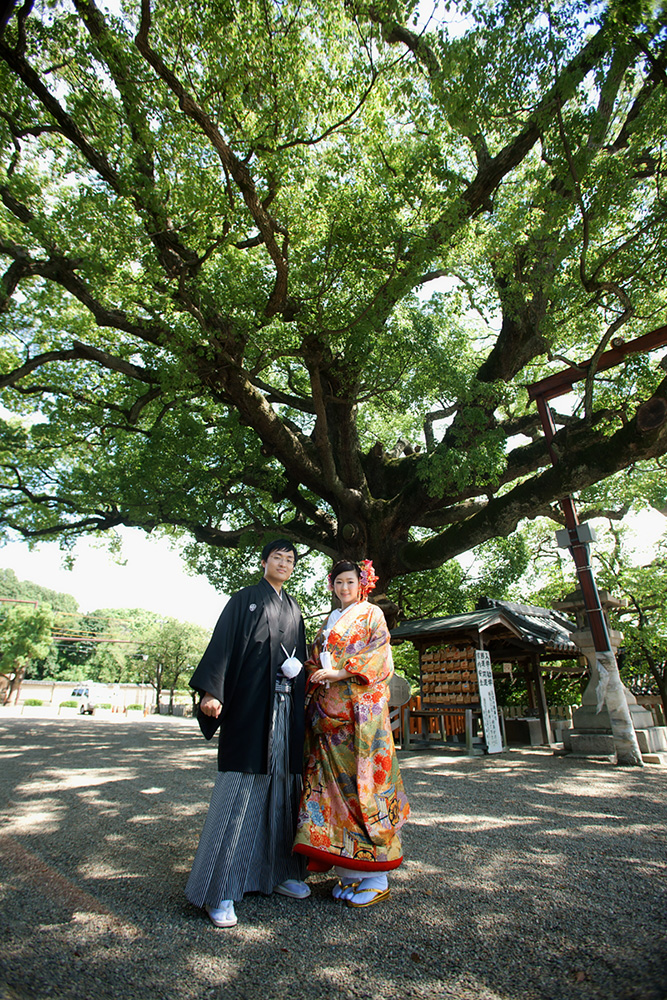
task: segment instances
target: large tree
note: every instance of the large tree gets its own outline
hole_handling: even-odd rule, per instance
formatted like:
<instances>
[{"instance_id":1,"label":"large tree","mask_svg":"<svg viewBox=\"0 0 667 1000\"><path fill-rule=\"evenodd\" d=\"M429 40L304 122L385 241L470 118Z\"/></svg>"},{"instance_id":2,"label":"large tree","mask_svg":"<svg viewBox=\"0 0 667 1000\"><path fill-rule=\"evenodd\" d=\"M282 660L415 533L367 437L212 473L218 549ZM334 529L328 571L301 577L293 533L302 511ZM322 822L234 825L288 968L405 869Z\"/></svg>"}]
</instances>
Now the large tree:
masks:
<instances>
[{"instance_id":1,"label":"large tree","mask_svg":"<svg viewBox=\"0 0 667 1000\"><path fill-rule=\"evenodd\" d=\"M178 621L172 618L165 618L158 621L146 631L142 648L145 652L150 682L155 689L156 695L155 710L159 715L161 696L164 689L169 689L169 714L173 714L175 689L179 686L184 686L186 679L192 672L201 658L206 647L208 638L206 631L198 626Z\"/></svg>"},{"instance_id":2,"label":"large tree","mask_svg":"<svg viewBox=\"0 0 667 1000\"><path fill-rule=\"evenodd\" d=\"M17 606L11 608L0 622L0 690L4 704L10 703L12 696L16 705L19 696L21 684L32 661L45 659L52 645L53 612L47 604L36 607Z\"/></svg>"},{"instance_id":3,"label":"large tree","mask_svg":"<svg viewBox=\"0 0 667 1000\"><path fill-rule=\"evenodd\" d=\"M373 556L383 589L394 577L437 566L493 536L508 535L523 517L550 513L556 498L650 463L667 451L667 382L652 355L642 355L584 384L581 406L557 417L559 463L552 469L525 386L548 371L598 355L621 328L632 338L665 322L665 155L667 16L662 3L450 3L447 22L421 21L399 0L252 0L178 4L129 0L109 14L88 0L9 4L0 37L0 222L4 406L23 417L2 426L2 523L30 540L131 526L179 531L218 549L241 549L260 534L282 533L325 555Z\"/></svg>"}]
</instances>

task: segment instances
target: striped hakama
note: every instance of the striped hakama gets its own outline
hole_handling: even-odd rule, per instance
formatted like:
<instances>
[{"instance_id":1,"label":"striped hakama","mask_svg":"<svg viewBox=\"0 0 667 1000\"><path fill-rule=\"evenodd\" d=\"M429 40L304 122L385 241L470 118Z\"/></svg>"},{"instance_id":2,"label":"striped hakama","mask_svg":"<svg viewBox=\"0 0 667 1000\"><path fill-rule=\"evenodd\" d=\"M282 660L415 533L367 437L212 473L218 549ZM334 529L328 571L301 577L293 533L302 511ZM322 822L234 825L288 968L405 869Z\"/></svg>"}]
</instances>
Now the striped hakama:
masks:
<instances>
[{"instance_id":1,"label":"striped hakama","mask_svg":"<svg viewBox=\"0 0 667 1000\"><path fill-rule=\"evenodd\" d=\"M268 774L225 772L218 773L201 837L185 892L189 901L197 906L219 907L223 900L240 901L247 892L271 893L276 885L289 878L303 879L306 867L304 859L292 854L302 783L301 776L289 771L289 740L292 706L289 681L281 677L276 682L273 711L272 742L269 750L270 770Z\"/></svg>"}]
</instances>

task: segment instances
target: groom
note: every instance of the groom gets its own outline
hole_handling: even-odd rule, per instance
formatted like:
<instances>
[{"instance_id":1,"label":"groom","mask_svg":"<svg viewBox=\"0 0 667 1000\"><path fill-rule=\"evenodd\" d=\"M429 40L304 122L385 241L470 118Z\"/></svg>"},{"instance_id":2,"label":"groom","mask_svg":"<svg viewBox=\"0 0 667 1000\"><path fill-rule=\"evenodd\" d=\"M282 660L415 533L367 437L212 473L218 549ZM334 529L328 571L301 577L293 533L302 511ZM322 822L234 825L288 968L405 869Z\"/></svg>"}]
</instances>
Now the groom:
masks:
<instances>
[{"instance_id":1,"label":"groom","mask_svg":"<svg viewBox=\"0 0 667 1000\"><path fill-rule=\"evenodd\" d=\"M204 736L210 740L219 727L218 776L186 891L187 898L195 905L204 907L215 926L228 927L237 923L234 905L247 892L278 893L302 899L311 894L303 879L305 864L292 850L301 786L304 728L304 670L291 677L306 657L305 634L299 606L283 589L299 557L293 544L285 538L268 543L260 554L264 577L256 584L238 591L226 604L201 661L189 683L201 696L197 717Z\"/></svg>"}]
</instances>

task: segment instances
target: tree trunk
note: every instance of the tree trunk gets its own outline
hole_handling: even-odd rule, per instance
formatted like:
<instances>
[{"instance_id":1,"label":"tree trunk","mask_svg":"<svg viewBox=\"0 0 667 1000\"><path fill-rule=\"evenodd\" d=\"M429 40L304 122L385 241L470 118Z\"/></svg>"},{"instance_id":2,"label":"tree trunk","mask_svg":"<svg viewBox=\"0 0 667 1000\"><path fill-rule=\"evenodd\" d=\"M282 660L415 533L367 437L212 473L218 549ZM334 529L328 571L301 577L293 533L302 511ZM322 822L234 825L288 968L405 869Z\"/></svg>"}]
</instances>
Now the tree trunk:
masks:
<instances>
[{"instance_id":1,"label":"tree trunk","mask_svg":"<svg viewBox=\"0 0 667 1000\"><path fill-rule=\"evenodd\" d=\"M156 701L155 711L154 714L160 714L160 701L162 689L162 683L163 667L160 663L156 665L155 679Z\"/></svg>"},{"instance_id":2,"label":"tree trunk","mask_svg":"<svg viewBox=\"0 0 667 1000\"><path fill-rule=\"evenodd\" d=\"M12 696L14 696L14 704L15 706L18 702L21 686L27 668L27 664L17 668L9 683L9 685L5 693L4 704L10 704Z\"/></svg>"},{"instance_id":3,"label":"tree trunk","mask_svg":"<svg viewBox=\"0 0 667 1000\"><path fill-rule=\"evenodd\" d=\"M661 678L658 674L657 669L654 674L663 707L663 716L667 721L667 675L664 669Z\"/></svg>"}]
</instances>

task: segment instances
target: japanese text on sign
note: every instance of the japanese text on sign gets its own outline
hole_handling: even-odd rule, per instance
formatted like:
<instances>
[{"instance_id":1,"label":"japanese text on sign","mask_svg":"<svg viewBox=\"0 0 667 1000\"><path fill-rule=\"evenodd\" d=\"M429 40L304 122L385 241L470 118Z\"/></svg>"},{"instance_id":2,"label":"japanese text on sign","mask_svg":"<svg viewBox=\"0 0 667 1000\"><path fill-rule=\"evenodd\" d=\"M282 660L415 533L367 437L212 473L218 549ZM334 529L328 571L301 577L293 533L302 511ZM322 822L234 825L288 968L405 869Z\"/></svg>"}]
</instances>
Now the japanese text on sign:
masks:
<instances>
[{"instance_id":1,"label":"japanese text on sign","mask_svg":"<svg viewBox=\"0 0 667 1000\"><path fill-rule=\"evenodd\" d=\"M489 651L483 650L475 650L475 657L477 676L484 731L488 753L497 753L503 751L503 744L498 717L498 712Z\"/></svg>"}]
</instances>

